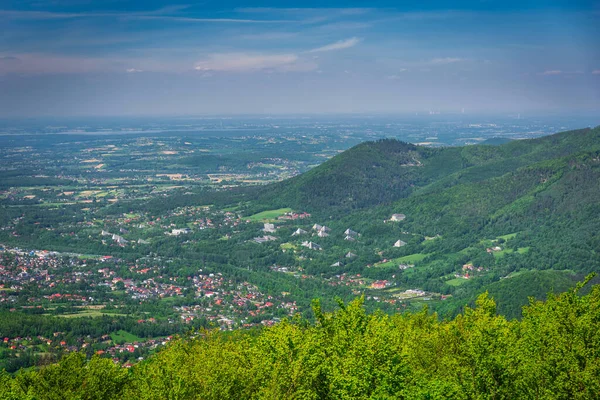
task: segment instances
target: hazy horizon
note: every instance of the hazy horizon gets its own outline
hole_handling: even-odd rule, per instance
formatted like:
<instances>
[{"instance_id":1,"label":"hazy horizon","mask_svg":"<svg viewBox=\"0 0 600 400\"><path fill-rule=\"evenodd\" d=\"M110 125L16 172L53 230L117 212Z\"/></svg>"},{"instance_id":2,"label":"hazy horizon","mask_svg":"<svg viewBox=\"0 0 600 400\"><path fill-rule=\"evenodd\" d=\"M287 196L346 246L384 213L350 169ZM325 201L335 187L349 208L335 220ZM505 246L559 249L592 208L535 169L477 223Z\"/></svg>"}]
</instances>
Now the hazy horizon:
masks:
<instances>
[{"instance_id":1,"label":"hazy horizon","mask_svg":"<svg viewBox=\"0 0 600 400\"><path fill-rule=\"evenodd\" d=\"M0 117L197 116L390 114L395 115L435 112L472 115L527 114L592 115L600 110L600 6L597 1L459 2L404 2L399 6L393 2L290 1L245 3L233 1L176 4L160 0L111 2L68 0L12 1L0 1L3 33L0 37Z\"/></svg>"}]
</instances>

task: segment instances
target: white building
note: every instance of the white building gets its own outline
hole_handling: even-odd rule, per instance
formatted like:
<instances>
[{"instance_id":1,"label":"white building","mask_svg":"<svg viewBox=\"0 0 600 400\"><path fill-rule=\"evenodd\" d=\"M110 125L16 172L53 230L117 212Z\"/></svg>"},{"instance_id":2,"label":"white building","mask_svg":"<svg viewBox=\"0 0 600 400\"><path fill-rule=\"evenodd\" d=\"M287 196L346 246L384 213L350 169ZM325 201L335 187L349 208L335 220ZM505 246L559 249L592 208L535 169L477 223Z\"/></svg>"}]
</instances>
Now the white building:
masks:
<instances>
[{"instance_id":1,"label":"white building","mask_svg":"<svg viewBox=\"0 0 600 400\"><path fill-rule=\"evenodd\" d=\"M307 234L307 231L306 231L302 229L298 228L292 235L293 236L297 236Z\"/></svg>"},{"instance_id":2,"label":"white building","mask_svg":"<svg viewBox=\"0 0 600 400\"><path fill-rule=\"evenodd\" d=\"M263 231L267 233L272 233L276 231L274 224L270 223L265 223L264 226Z\"/></svg>"},{"instance_id":3,"label":"white building","mask_svg":"<svg viewBox=\"0 0 600 400\"><path fill-rule=\"evenodd\" d=\"M404 214L393 214L389 220L399 222L397 221L402 221L407 217Z\"/></svg>"}]
</instances>

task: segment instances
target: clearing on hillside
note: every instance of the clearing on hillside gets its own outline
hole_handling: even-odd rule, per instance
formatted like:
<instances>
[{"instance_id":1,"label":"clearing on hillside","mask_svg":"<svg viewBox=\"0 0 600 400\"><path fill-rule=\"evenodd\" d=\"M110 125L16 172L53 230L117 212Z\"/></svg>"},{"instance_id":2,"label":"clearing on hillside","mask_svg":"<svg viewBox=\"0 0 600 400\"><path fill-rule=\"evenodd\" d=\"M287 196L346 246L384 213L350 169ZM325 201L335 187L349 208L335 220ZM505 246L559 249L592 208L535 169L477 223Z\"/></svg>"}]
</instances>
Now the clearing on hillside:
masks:
<instances>
[{"instance_id":1,"label":"clearing on hillside","mask_svg":"<svg viewBox=\"0 0 600 400\"><path fill-rule=\"evenodd\" d=\"M264 211L245 218L248 220L253 221L258 221L273 220L280 216L284 215L286 213L292 212L292 208L280 208L282 209L270 210Z\"/></svg>"}]
</instances>

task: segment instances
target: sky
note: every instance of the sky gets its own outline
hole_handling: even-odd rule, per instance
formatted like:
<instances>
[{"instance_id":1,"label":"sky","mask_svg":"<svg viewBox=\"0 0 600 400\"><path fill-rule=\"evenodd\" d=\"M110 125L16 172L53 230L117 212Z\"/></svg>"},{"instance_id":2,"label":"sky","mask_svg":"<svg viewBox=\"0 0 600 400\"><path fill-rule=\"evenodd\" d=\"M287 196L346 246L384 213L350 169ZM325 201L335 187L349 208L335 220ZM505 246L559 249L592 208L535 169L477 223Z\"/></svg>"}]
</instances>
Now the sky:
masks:
<instances>
[{"instance_id":1,"label":"sky","mask_svg":"<svg viewBox=\"0 0 600 400\"><path fill-rule=\"evenodd\" d=\"M355 113L421 113L434 112L497 113L600 113L600 1L531 1L527 0L415 1L243 1L221 0L189 1L131 0L0 0L0 117L71 116Z\"/></svg>"}]
</instances>

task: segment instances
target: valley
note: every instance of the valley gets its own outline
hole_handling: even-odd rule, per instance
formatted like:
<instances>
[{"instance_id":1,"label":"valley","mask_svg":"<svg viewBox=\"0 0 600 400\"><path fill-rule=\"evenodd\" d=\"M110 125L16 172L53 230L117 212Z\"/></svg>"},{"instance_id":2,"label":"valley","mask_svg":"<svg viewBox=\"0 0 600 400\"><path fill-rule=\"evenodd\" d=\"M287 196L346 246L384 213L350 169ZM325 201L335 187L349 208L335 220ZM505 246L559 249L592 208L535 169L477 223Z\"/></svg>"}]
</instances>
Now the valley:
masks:
<instances>
[{"instance_id":1,"label":"valley","mask_svg":"<svg viewBox=\"0 0 600 400\"><path fill-rule=\"evenodd\" d=\"M518 319L529 295L542 300L548 292L564 292L591 272L599 270L599 233L600 129L593 128L501 144L434 147L357 135L341 140L320 133L291 135L287 138L264 136L171 136L143 137L47 136L27 138L30 143L20 148L15 140L3 150L0 241L0 280L1 364L9 371L55 361L66 354L80 351L112 358L124 365L139 362L163 347L176 335L207 327L221 330L258 329L297 316L312 319L311 302L318 297L326 309L363 295L366 310L390 313L416 312L426 307L444 318L454 317L486 289L496 300L500 314Z\"/></svg>"}]
</instances>

